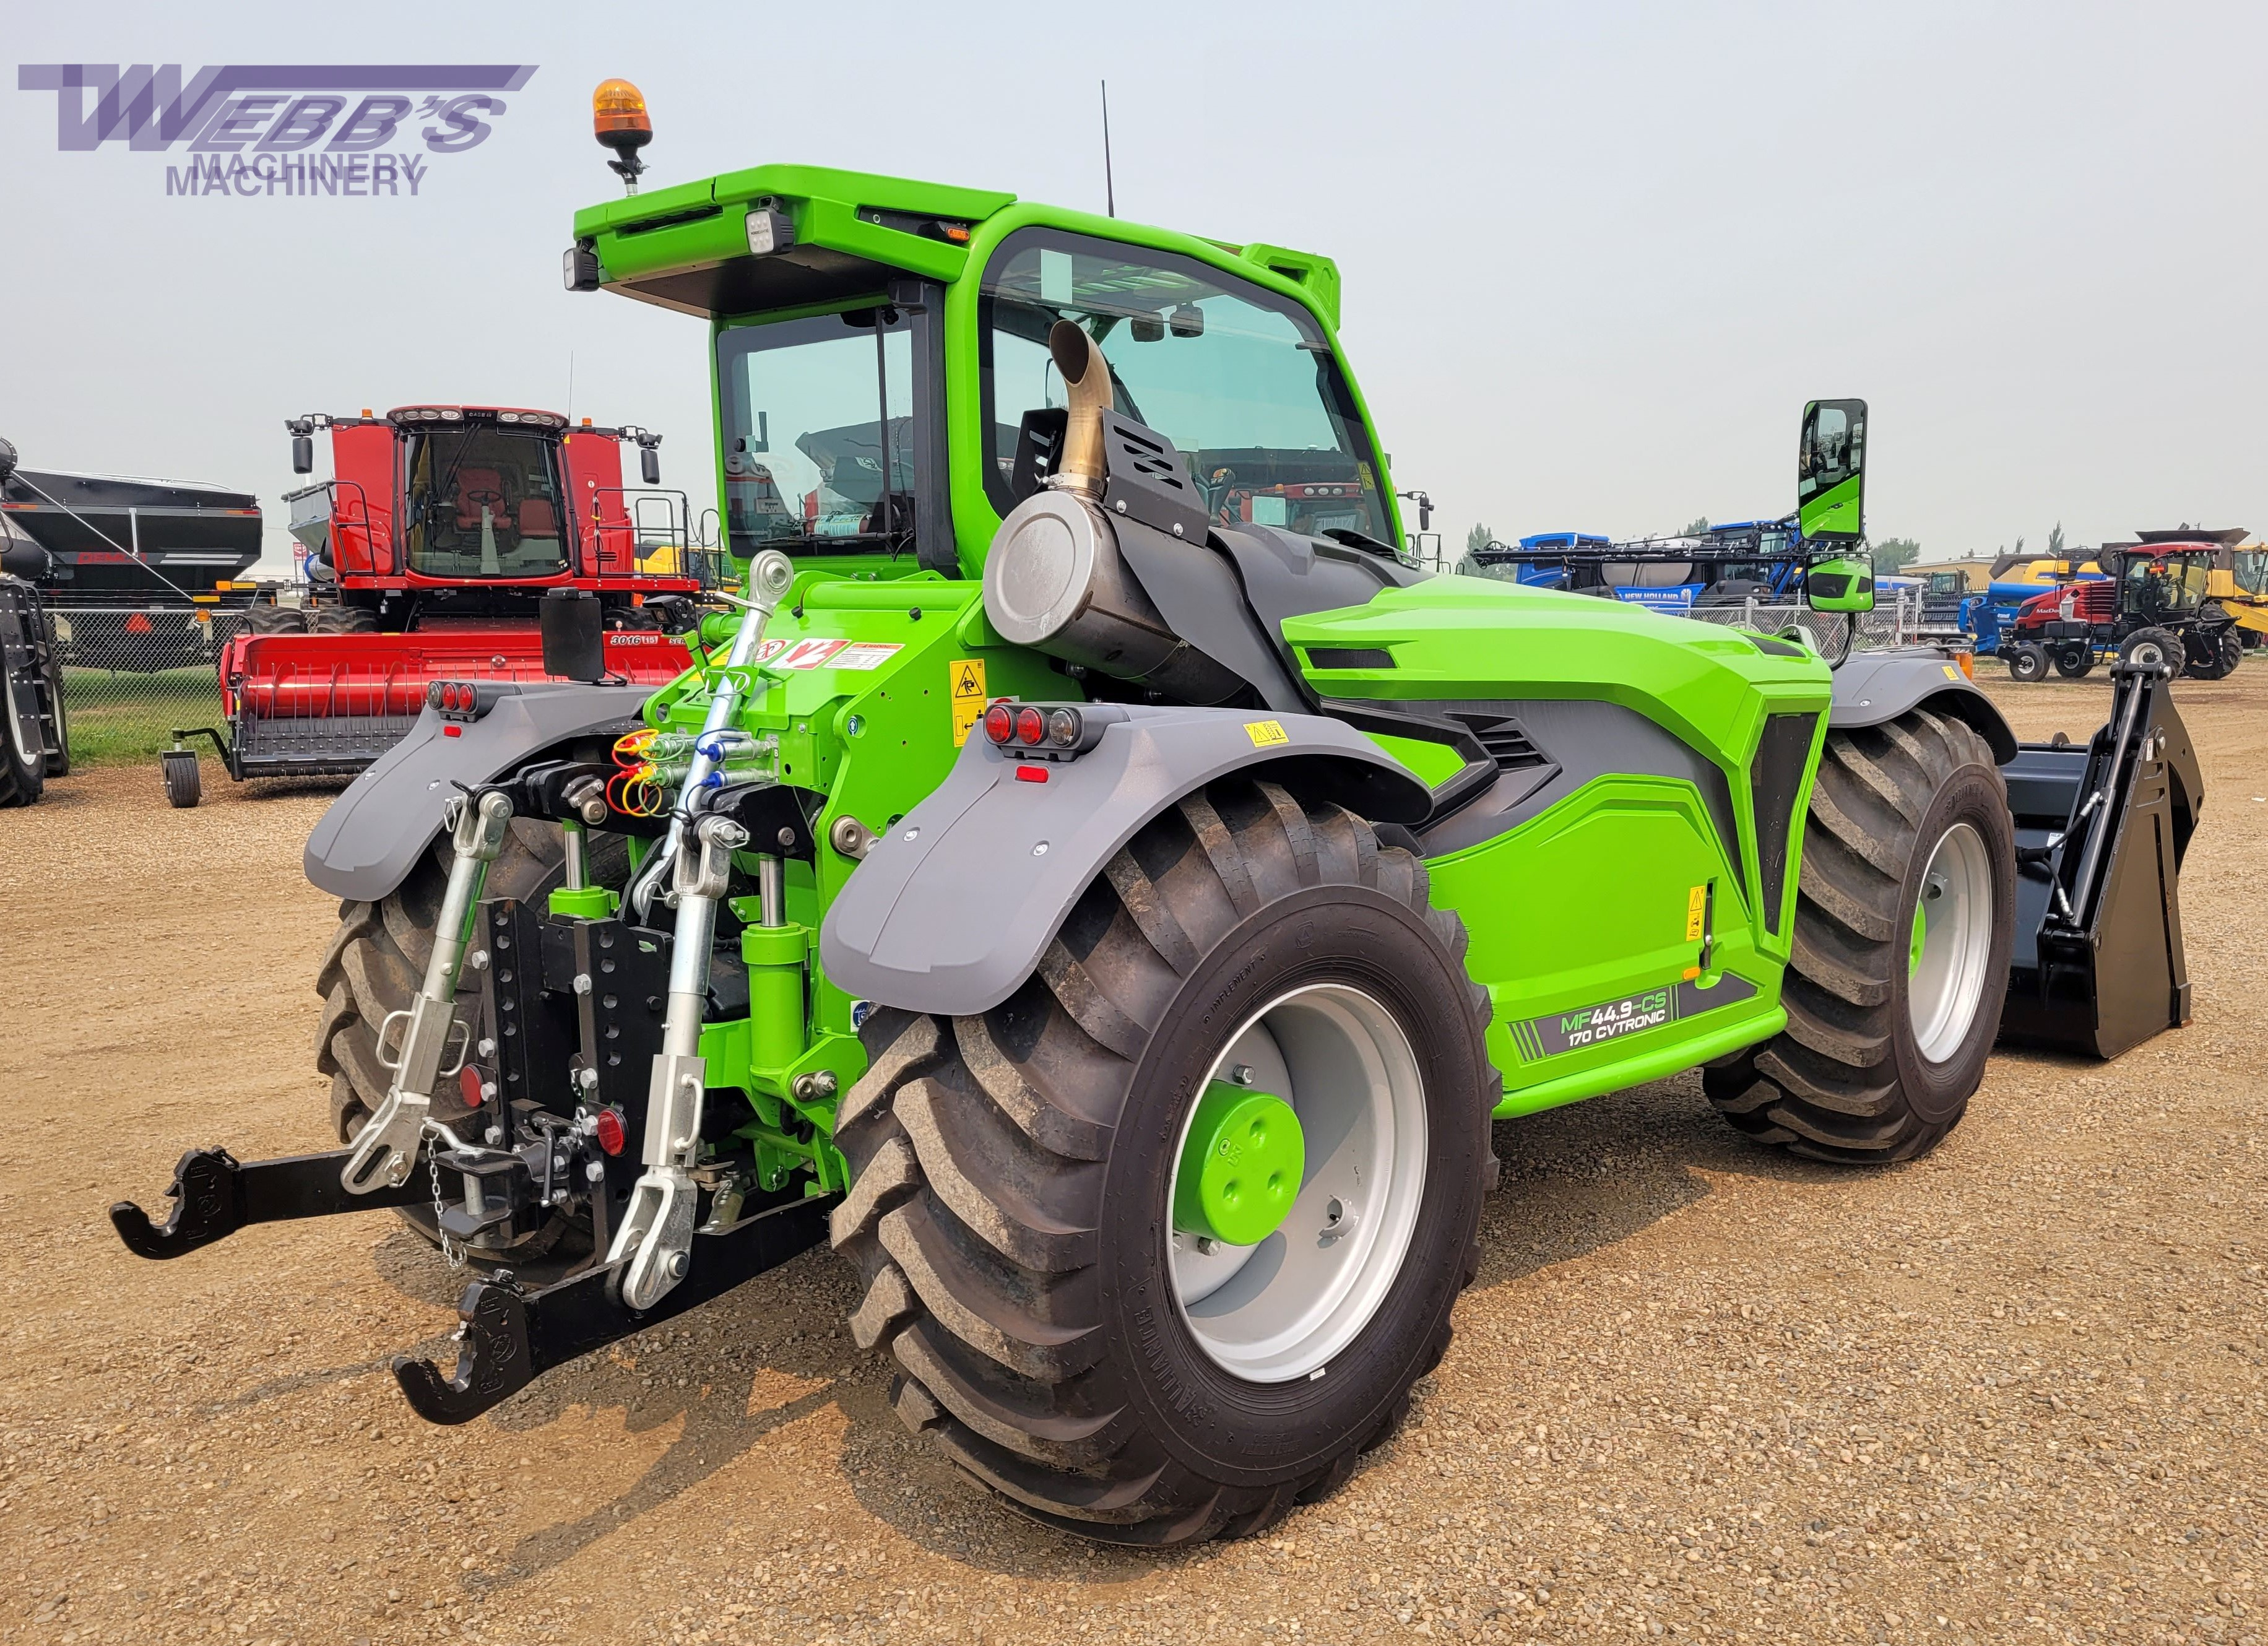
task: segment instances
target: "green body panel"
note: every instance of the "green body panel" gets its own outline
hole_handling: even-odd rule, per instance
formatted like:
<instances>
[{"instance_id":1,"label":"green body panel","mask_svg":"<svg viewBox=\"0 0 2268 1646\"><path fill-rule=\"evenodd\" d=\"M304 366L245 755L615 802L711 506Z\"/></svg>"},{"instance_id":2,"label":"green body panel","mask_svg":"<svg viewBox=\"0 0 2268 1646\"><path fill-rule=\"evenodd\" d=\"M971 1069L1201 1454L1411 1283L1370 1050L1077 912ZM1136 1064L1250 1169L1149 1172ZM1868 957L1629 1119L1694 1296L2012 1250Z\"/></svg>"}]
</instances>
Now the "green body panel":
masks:
<instances>
[{"instance_id":1,"label":"green body panel","mask_svg":"<svg viewBox=\"0 0 2268 1646\"><path fill-rule=\"evenodd\" d=\"M976 667L986 694L1063 697L1067 683L1035 653L1004 645L982 620L979 585L922 574L884 584L861 583L803 572L767 627L767 642L782 642L779 661L793 660L800 642L829 641L899 648L873 668L758 668L737 724L779 738L778 780L828 797L814 825L817 865L785 864L785 927L762 929L755 899L733 901L750 977L751 1016L707 1024L701 1041L711 1085L747 1093L757 1119L741 1133L757 1141L769 1188L798 1166L813 1170L814 1191L843 1187L842 1163L827 1144L836 1101L865 1070L849 996L827 983L817 963L817 933L827 908L857 863L828 845L836 819L847 815L879 832L940 783L960 749L954 737L954 680ZM697 667L651 698L645 717L654 726L697 732L706 713L708 676ZM798 1076L833 1075L826 1096L799 1097Z\"/></svg>"},{"instance_id":2,"label":"green body panel","mask_svg":"<svg viewBox=\"0 0 2268 1646\"><path fill-rule=\"evenodd\" d=\"M1007 695L1061 701L1079 690L1043 658L1005 644L984 618L977 579L999 519L986 489L980 373L980 276L1002 240L1023 228L1049 227L1180 255L1255 283L1305 306L1336 347L1341 277L1329 259L1276 246L1230 244L975 190L814 167L767 166L594 207L577 215L575 234L597 252L608 286L707 318L718 498L726 496L717 337L725 328L873 305L908 276L939 284L946 498L959 579L918 570L913 556L807 556L767 631L767 644L828 640L898 648L866 668L785 666L799 654L774 648L753 672L739 724L779 739L778 780L825 794L814 865L786 864L786 926L762 930L752 898L735 901L750 978L752 1016L708 1025L700 1044L711 1088L744 1096L761 1177L775 1187L802 1173L812 1192L843 1187L844 1165L828 1140L836 1104L864 1070L851 1000L821 975L814 934L856 863L829 841L838 817L881 831L939 785L958 753L955 707ZM1769 653L1737 632L1620 604L1476 579L1440 578L1284 625L1295 647L1385 648L1392 669L1307 669L1322 695L1388 704L1444 700L1600 699L1644 717L1722 771L1740 838L1722 842L1707 799L1686 775L1607 772L1491 838L1429 859L1433 899L1465 919L1472 973L1491 995L1491 1052L1506 1075L1502 1114L1524 1113L1674 1073L1776 1033L1793 919L1767 921L1767 908L1791 909L1809 780L1824 733L1830 674L1814 656ZM687 284L642 289L745 258L747 215L756 202L792 218L798 249L836 257L843 285L826 303L753 314L686 301ZM1761 886L1749 772L1767 714L1808 712L1817 721L1779 884ZM710 664L703 663L649 701L651 723L694 731L706 711ZM1425 738L1378 736L1380 746L1434 786L1456 775L1462 757ZM865 220L875 210L952 221L964 245ZM717 648L738 620L710 618L701 638ZM1380 488L1398 535L1381 440ZM1354 373L1344 371L1356 410L1370 424Z\"/></svg>"},{"instance_id":3,"label":"green body panel","mask_svg":"<svg viewBox=\"0 0 2268 1646\"><path fill-rule=\"evenodd\" d=\"M1768 653L1740 632L1616 602L1477 579L1444 578L1382 594L1363 608L1295 618L1284 626L1294 647L1382 648L1395 659L1392 669L1307 669L1317 690L1329 697L1393 702L1566 699L1609 701L1646 717L1723 771L1742 838L1728 854L1702 793L1688 776L1602 774L1494 838L1428 860L1433 898L1464 919L1470 939L1467 964L1492 998L1491 1049L1506 1083L1500 1114L1519 1114L1657 1077L1775 1033L1785 1021L1778 998L1792 922L1773 934L1763 915L1770 899L1785 909L1793 894L1804 797L1780 883L1760 885L1749 772L1767 713L1814 712L1822 730L1830 692L1829 668L1815 657ZM1737 978L1754 993L1685 1016L1548 1053L1521 1037L1514 1026L1720 976ZM1697 888L1706 908L1709 954L1693 928ZM1380 739L1401 757L1405 739Z\"/></svg>"}]
</instances>

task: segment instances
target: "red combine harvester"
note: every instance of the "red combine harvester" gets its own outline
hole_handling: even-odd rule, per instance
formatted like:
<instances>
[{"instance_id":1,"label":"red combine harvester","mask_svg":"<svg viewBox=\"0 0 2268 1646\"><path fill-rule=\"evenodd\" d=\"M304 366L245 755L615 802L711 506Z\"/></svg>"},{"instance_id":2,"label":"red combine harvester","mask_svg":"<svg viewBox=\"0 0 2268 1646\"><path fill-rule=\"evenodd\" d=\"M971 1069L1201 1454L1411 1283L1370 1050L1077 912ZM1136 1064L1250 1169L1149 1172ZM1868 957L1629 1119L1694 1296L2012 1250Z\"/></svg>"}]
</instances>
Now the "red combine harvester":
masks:
<instances>
[{"instance_id":1,"label":"red combine harvester","mask_svg":"<svg viewBox=\"0 0 2268 1646\"><path fill-rule=\"evenodd\" d=\"M370 764L410 729L437 681L543 680L539 608L547 597L595 602L610 673L637 683L662 684L688 666L684 634L698 624L696 598L714 581L714 568L688 543L683 495L659 491L658 436L640 428L573 426L555 412L488 406L418 405L352 418L316 414L288 420L296 472L312 473L315 433L329 433L335 478L288 495L292 535L306 547L313 598L305 609L258 604L220 654L217 669L227 728L181 732L161 762L169 797L177 807L197 802L196 763L180 739L210 737L233 778L356 773ZM644 485L636 494L622 483L622 447L638 447Z\"/></svg>"}]
</instances>

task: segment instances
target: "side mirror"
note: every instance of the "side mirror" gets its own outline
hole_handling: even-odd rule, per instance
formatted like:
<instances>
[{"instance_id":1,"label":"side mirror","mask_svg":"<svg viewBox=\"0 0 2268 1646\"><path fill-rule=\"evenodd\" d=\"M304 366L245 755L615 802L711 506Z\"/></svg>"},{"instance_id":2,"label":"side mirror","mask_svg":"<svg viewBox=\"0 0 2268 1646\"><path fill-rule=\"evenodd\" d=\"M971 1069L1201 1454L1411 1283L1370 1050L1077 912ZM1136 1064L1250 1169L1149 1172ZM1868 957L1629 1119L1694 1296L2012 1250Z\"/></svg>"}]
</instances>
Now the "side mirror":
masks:
<instances>
[{"instance_id":1,"label":"side mirror","mask_svg":"<svg viewBox=\"0 0 2268 1646\"><path fill-rule=\"evenodd\" d=\"M1874 580L1872 567L1867 561L1854 558L1840 558L1816 563L1807 570L1804 581L1806 601L1815 610L1858 614L1872 611L1874 605Z\"/></svg>"},{"instance_id":2,"label":"side mirror","mask_svg":"<svg viewBox=\"0 0 2268 1646\"><path fill-rule=\"evenodd\" d=\"M660 478L658 451L654 447L643 447L640 453L641 474L643 483L648 486L659 486Z\"/></svg>"},{"instance_id":3,"label":"side mirror","mask_svg":"<svg viewBox=\"0 0 2268 1646\"><path fill-rule=\"evenodd\" d=\"M543 667L548 676L594 683L606 676L601 604L594 592L556 587L548 592L540 607L540 631Z\"/></svg>"},{"instance_id":4,"label":"side mirror","mask_svg":"<svg viewBox=\"0 0 2268 1646\"><path fill-rule=\"evenodd\" d=\"M1811 402L1804 410L1800 444L1797 494L1800 530L1807 540L1855 543L1863 535L1863 485L1867 403L1859 399Z\"/></svg>"},{"instance_id":5,"label":"side mirror","mask_svg":"<svg viewBox=\"0 0 2268 1646\"><path fill-rule=\"evenodd\" d=\"M291 458L293 473L302 475L311 474L313 468L313 443L310 435L294 435L291 443Z\"/></svg>"}]
</instances>

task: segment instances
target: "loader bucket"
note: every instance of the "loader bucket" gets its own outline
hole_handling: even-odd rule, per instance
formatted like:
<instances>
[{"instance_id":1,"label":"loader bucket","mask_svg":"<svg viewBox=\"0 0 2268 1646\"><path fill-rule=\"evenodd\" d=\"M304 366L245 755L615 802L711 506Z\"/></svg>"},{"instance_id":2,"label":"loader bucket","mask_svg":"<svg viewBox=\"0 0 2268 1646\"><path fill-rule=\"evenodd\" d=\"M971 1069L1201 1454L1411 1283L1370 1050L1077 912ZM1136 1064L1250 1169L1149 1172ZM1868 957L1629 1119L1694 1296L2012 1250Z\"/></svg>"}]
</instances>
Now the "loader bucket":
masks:
<instances>
[{"instance_id":1,"label":"loader bucket","mask_svg":"<svg viewBox=\"0 0 2268 1646\"><path fill-rule=\"evenodd\" d=\"M2110 1059L2191 1016L2191 1001L2177 901L2178 870L2204 801L2201 773L2191 740L2171 701L2171 679L2158 667L2114 665L2111 717L2087 744L2023 744L2004 772L2015 819L2019 873L2011 979L1999 1030L2000 1041Z\"/></svg>"}]
</instances>

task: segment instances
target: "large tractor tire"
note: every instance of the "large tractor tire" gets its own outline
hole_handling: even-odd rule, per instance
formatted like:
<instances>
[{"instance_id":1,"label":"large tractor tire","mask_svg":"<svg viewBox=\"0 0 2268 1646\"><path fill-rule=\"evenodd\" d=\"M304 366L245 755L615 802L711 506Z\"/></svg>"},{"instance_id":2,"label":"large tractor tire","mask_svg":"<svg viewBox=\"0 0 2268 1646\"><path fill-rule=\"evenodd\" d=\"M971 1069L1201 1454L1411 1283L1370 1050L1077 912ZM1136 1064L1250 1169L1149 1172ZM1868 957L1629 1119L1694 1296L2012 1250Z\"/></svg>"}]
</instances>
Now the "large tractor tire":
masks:
<instances>
[{"instance_id":1,"label":"large tractor tire","mask_svg":"<svg viewBox=\"0 0 2268 1646\"><path fill-rule=\"evenodd\" d=\"M48 763L46 750L26 746L21 719L27 718L37 723L38 716L33 688L28 682L12 678L4 669L0 669L0 808L29 806L40 801L44 790Z\"/></svg>"},{"instance_id":2,"label":"large tractor tire","mask_svg":"<svg viewBox=\"0 0 2268 1646\"><path fill-rule=\"evenodd\" d=\"M2239 635L2232 630L2226 630L2205 638L2205 643L2210 653L2206 661L2191 661L2185 672L2189 677L2204 680L2220 680L2235 672L2243 660L2244 646Z\"/></svg>"},{"instance_id":3,"label":"large tractor tire","mask_svg":"<svg viewBox=\"0 0 2268 1646\"><path fill-rule=\"evenodd\" d=\"M2044 648L2033 643L2020 643L2002 648L2002 655L2012 680L2021 683L2033 683L2044 679L2050 668L2050 660Z\"/></svg>"},{"instance_id":4,"label":"large tractor tire","mask_svg":"<svg viewBox=\"0 0 2268 1646\"><path fill-rule=\"evenodd\" d=\"M339 926L319 968L315 988L324 1002L313 1041L318 1071L330 1075L329 1129L341 1143L350 1143L385 1099L391 1078L377 1055L376 1030L390 1012L409 1008L427 963L447 876L451 852L445 834L391 895L374 902L342 901ZM563 860L556 826L515 818L498 859L490 866L482 897L541 901L564 882ZM528 1279L526 1259L587 1249L587 1236L563 1217L513 1251L470 1250L473 1259L508 1263ZM627 880L627 849L620 836L592 834L588 869L593 881L619 889ZM454 1126L473 1111L460 1083L446 1080L434 1096L433 1118ZM425 1238L438 1242L438 1224L430 1205L400 1208L400 1215ZM459 988L459 1015L477 1024L477 980L468 972Z\"/></svg>"},{"instance_id":5,"label":"large tractor tire","mask_svg":"<svg viewBox=\"0 0 2268 1646\"><path fill-rule=\"evenodd\" d=\"M832 1235L865 1281L853 1338L893 1357L895 1409L969 1475L1049 1526L1108 1541L1158 1546L1253 1534L1339 1487L1407 1412L1410 1386L1441 1360L1456 1295L1475 1273L1480 1198L1495 1176L1487 1126L1502 1085L1484 1051L1488 998L1465 971L1462 924L1429 904L1424 865L1336 806L1306 807L1275 785L1231 779L1189 798L1143 829L1088 888L1025 985L991 1012L955 1019L878 1010L864 1029L872 1065L843 1106L836 1134L854 1170Z\"/></svg>"},{"instance_id":6,"label":"large tractor tire","mask_svg":"<svg viewBox=\"0 0 2268 1646\"><path fill-rule=\"evenodd\" d=\"M2154 626L2138 629L2121 644L2118 655L2121 662L2171 668L2176 675L2188 667L2188 647L2181 635L2169 629Z\"/></svg>"},{"instance_id":7,"label":"large tractor tire","mask_svg":"<svg viewBox=\"0 0 2268 1646\"><path fill-rule=\"evenodd\" d=\"M1830 734L1814 786L1800 864L1792 959L1782 987L1788 1023L1781 1034L1705 1070L1705 1091L1727 1120L1756 1140L1820 1160L1863 1165L1909 1160L1931 1150L1961 1119L1997 1033L2013 945L2015 874L2013 824L2003 779L1983 738L1964 722L1918 709L1884 726Z\"/></svg>"},{"instance_id":8,"label":"large tractor tire","mask_svg":"<svg viewBox=\"0 0 2268 1646\"><path fill-rule=\"evenodd\" d=\"M254 635L306 633L308 615L303 609L281 606L271 602L261 602L245 609L244 630Z\"/></svg>"},{"instance_id":9,"label":"large tractor tire","mask_svg":"<svg viewBox=\"0 0 2268 1646\"><path fill-rule=\"evenodd\" d=\"M318 634L350 634L377 632L379 624L375 615L364 608L340 605L324 605L306 615L307 631Z\"/></svg>"}]
</instances>

